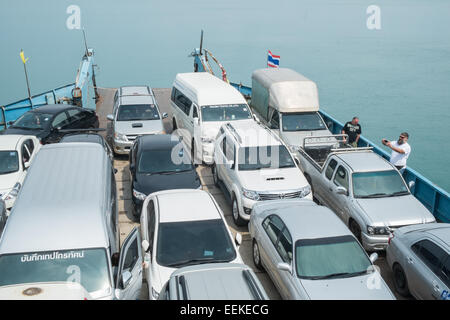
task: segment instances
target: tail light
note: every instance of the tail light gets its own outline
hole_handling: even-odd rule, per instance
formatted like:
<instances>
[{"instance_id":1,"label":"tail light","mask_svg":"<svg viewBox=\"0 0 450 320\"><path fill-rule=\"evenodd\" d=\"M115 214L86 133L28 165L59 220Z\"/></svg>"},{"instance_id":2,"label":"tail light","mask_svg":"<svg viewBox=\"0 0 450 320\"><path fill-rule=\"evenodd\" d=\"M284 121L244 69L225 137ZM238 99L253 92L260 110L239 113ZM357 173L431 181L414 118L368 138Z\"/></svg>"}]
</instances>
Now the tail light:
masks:
<instances>
[{"instance_id":1,"label":"tail light","mask_svg":"<svg viewBox=\"0 0 450 320\"><path fill-rule=\"evenodd\" d=\"M391 241L394 237L394 232L391 232L388 239L388 245L390 245Z\"/></svg>"}]
</instances>

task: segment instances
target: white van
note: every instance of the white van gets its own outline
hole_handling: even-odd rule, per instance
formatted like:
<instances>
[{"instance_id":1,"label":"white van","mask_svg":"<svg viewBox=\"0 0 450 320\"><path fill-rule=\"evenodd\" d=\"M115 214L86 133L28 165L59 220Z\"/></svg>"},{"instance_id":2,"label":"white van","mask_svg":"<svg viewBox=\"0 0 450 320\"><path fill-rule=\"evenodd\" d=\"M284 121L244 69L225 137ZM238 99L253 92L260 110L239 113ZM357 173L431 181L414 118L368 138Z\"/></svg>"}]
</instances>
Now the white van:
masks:
<instances>
[{"instance_id":1,"label":"white van","mask_svg":"<svg viewBox=\"0 0 450 320\"><path fill-rule=\"evenodd\" d=\"M252 74L252 87L251 106L253 110L260 114L266 124L290 147L291 151L296 151L303 143L304 137L319 136L327 136L332 135L323 119L319 113L319 102L318 91L316 83L291 69L285 68L268 68L255 70Z\"/></svg>"},{"instance_id":2,"label":"white van","mask_svg":"<svg viewBox=\"0 0 450 320\"><path fill-rule=\"evenodd\" d=\"M0 240L0 292L7 290L12 291L11 286L20 287L23 292L37 292L49 289L49 284L54 283L54 291L60 291L61 282L78 283L87 291L91 299L136 299L139 295L142 284L142 254L139 230L135 228L124 242L119 253L118 213L114 170L110 160L102 145L94 143L57 143L43 146L34 159L7 222Z\"/></svg>"},{"instance_id":3,"label":"white van","mask_svg":"<svg viewBox=\"0 0 450 320\"><path fill-rule=\"evenodd\" d=\"M206 72L197 72L195 73L185 73L177 74L173 84L171 98L171 102L173 117L173 126L174 130L178 129L177 133L181 135L187 145L191 147L191 151L193 160L197 159L208 164L213 164L214 141L220 128L223 123L236 121L243 122L254 122L254 117L245 99L240 92L227 83L212 75Z\"/></svg>"}]
</instances>

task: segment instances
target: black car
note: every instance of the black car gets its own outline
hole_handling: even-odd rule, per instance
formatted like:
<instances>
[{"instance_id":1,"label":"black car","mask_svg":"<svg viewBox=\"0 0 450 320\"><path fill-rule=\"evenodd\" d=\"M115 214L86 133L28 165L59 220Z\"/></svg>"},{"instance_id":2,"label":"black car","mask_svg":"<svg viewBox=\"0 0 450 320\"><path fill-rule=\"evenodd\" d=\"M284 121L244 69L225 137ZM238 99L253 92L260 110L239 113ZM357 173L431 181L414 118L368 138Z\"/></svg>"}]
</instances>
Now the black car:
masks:
<instances>
[{"instance_id":1,"label":"black car","mask_svg":"<svg viewBox=\"0 0 450 320\"><path fill-rule=\"evenodd\" d=\"M134 214L137 218L140 214L145 197L151 193L164 190L175 189L197 189L201 188L201 183L195 167L188 152L185 149L183 144L178 137L170 135L143 135L136 139L131 149L130 155L131 190L134 209Z\"/></svg>"},{"instance_id":2,"label":"black car","mask_svg":"<svg viewBox=\"0 0 450 320\"><path fill-rule=\"evenodd\" d=\"M98 128L99 124L98 118L95 111L71 105L57 104L55 105L45 105L29 111L24 114L15 121L5 130L3 134L12 134L35 135L40 139L42 144L53 143L58 142L64 134L59 130L74 129Z\"/></svg>"},{"instance_id":3,"label":"black car","mask_svg":"<svg viewBox=\"0 0 450 320\"><path fill-rule=\"evenodd\" d=\"M107 142L104 138L104 137L99 134L90 132L83 133L79 132L74 132L76 133L68 133L65 135L63 137L60 141L60 143L73 142L82 142L97 143L103 146L103 147L108 155L112 162L113 160L113 153L111 148Z\"/></svg>"}]
</instances>

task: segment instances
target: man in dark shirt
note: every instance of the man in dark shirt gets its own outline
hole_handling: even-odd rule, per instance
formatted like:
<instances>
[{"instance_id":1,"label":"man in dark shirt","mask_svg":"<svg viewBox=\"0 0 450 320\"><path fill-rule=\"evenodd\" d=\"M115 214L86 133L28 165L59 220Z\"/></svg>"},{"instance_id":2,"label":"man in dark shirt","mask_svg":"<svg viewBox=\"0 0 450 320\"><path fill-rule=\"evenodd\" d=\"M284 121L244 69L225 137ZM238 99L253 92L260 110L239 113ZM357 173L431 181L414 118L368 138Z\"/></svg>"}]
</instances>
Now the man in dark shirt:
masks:
<instances>
[{"instance_id":1,"label":"man in dark shirt","mask_svg":"<svg viewBox=\"0 0 450 320\"><path fill-rule=\"evenodd\" d=\"M353 117L352 121L347 122L344 126L342 132L342 134L347 134L348 136L348 141L343 140L345 141L343 142L349 144L353 147L357 147L358 141L360 137L361 131L361 127L359 124L359 118L355 116L356 117Z\"/></svg>"}]
</instances>

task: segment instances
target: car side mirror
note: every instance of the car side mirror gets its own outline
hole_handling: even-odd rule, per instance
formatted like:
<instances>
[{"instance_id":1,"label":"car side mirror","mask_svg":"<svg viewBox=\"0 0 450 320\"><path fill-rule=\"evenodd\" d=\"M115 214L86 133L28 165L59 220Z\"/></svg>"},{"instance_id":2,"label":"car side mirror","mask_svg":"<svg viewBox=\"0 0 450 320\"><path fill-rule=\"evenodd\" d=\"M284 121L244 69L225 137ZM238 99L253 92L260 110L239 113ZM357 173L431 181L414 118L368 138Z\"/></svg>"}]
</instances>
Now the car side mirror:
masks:
<instances>
[{"instance_id":1,"label":"car side mirror","mask_svg":"<svg viewBox=\"0 0 450 320\"><path fill-rule=\"evenodd\" d=\"M372 253L369 257L370 260L373 264L378 258L378 254L376 252Z\"/></svg>"},{"instance_id":2,"label":"car side mirror","mask_svg":"<svg viewBox=\"0 0 450 320\"><path fill-rule=\"evenodd\" d=\"M192 119L194 120L193 121L195 125L199 125L199 119L200 118L196 117Z\"/></svg>"},{"instance_id":3,"label":"car side mirror","mask_svg":"<svg viewBox=\"0 0 450 320\"><path fill-rule=\"evenodd\" d=\"M413 181L409 181L408 185L411 190L415 185L415 182Z\"/></svg>"},{"instance_id":4,"label":"car side mirror","mask_svg":"<svg viewBox=\"0 0 450 320\"><path fill-rule=\"evenodd\" d=\"M131 172L134 172L135 170L135 165L134 164L130 164L129 168Z\"/></svg>"},{"instance_id":5,"label":"car side mirror","mask_svg":"<svg viewBox=\"0 0 450 320\"><path fill-rule=\"evenodd\" d=\"M242 235L238 232L237 231L235 238L235 242L237 246L240 246L242 243Z\"/></svg>"},{"instance_id":6,"label":"car side mirror","mask_svg":"<svg viewBox=\"0 0 450 320\"><path fill-rule=\"evenodd\" d=\"M254 114L253 115L253 119L258 123L260 123L260 119Z\"/></svg>"},{"instance_id":7,"label":"car side mirror","mask_svg":"<svg viewBox=\"0 0 450 320\"><path fill-rule=\"evenodd\" d=\"M126 270L128 271L124 271L121 276L122 280L122 282L123 288L126 288L130 283L132 279L132 275L130 271Z\"/></svg>"},{"instance_id":8,"label":"car side mirror","mask_svg":"<svg viewBox=\"0 0 450 320\"><path fill-rule=\"evenodd\" d=\"M27 169L30 167L30 162L28 161L24 163L24 168Z\"/></svg>"},{"instance_id":9,"label":"car side mirror","mask_svg":"<svg viewBox=\"0 0 450 320\"><path fill-rule=\"evenodd\" d=\"M292 268L290 264L282 262L283 263L278 263L277 265L277 269L281 271L288 271L286 272L292 273Z\"/></svg>"},{"instance_id":10,"label":"car side mirror","mask_svg":"<svg viewBox=\"0 0 450 320\"><path fill-rule=\"evenodd\" d=\"M234 164L234 161L232 160L226 160L226 163L227 167L232 168Z\"/></svg>"},{"instance_id":11,"label":"car side mirror","mask_svg":"<svg viewBox=\"0 0 450 320\"><path fill-rule=\"evenodd\" d=\"M297 165L300 166L300 160L296 157L294 157L294 160Z\"/></svg>"},{"instance_id":12,"label":"car side mirror","mask_svg":"<svg viewBox=\"0 0 450 320\"><path fill-rule=\"evenodd\" d=\"M112 114L108 114L107 117L108 120L113 121L114 121L114 116Z\"/></svg>"},{"instance_id":13,"label":"car side mirror","mask_svg":"<svg viewBox=\"0 0 450 320\"><path fill-rule=\"evenodd\" d=\"M149 242L147 240L143 240L141 244L144 251L144 252L148 253L146 252L149 252L150 246Z\"/></svg>"},{"instance_id":14,"label":"car side mirror","mask_svg":"<svg viewBox=\"0 0 450 320\"><path fill-rule=\"evenodd\" d=\"M332 128L333 124L333 122L329 121L325 123L327 124L326 125L328 129Z\"/></svg>"},{"instance_id":15,"label":"car side mirror","mask_svg":"<svg viewBox=\"0 0 450 320\"><path fill-rule=\"evenodd\" d=\"M164 112L162 115L162 119L168 118L168 113Z\"/></svg>"},{"instance_id":16,"label":"car side mirror","mask_svg":"<svg viewBox=\"0 0 450 320\"><path fill-rule=\"evenodd\" d=\"M14 121L8 121L7 124L9 125L13 125L14 123Z\"/></svg>"},{"instance_id":17,"label":"car side mirror","mask_svg":"<svg viewBox=\"0 0 450 320\"><path fill-rule=\"evenodd\" d=\"M345 195L348 196L348 190L344 187L339 186L339 187L336 188L336 193L341 195Z\"/></svg>"}]
</instances>

